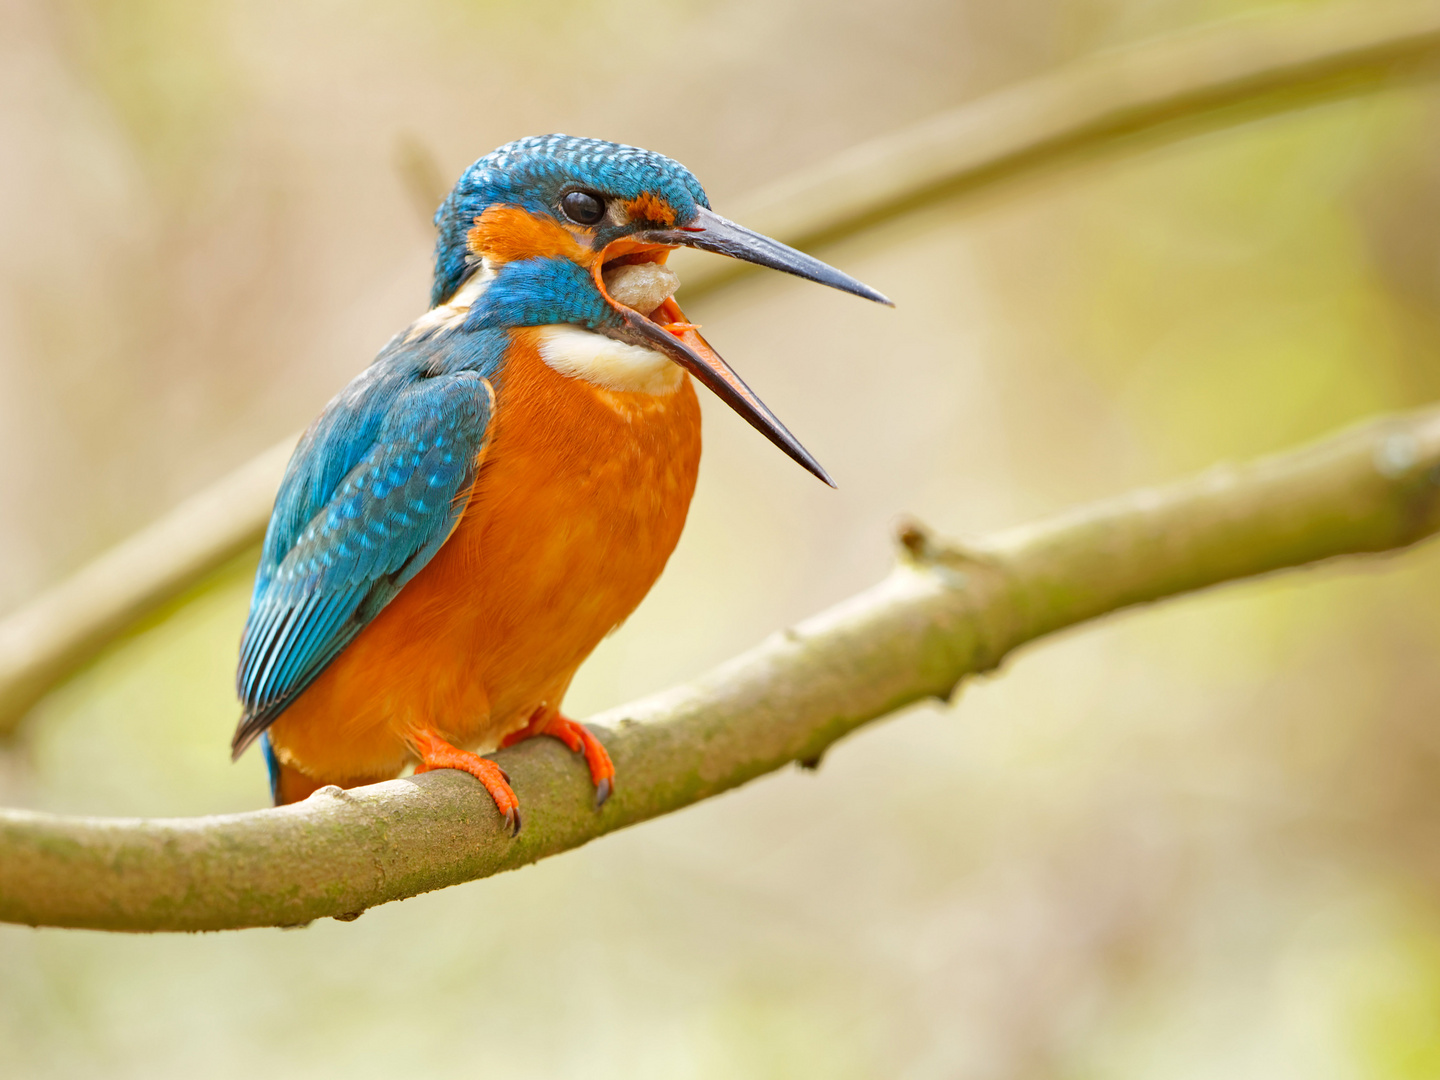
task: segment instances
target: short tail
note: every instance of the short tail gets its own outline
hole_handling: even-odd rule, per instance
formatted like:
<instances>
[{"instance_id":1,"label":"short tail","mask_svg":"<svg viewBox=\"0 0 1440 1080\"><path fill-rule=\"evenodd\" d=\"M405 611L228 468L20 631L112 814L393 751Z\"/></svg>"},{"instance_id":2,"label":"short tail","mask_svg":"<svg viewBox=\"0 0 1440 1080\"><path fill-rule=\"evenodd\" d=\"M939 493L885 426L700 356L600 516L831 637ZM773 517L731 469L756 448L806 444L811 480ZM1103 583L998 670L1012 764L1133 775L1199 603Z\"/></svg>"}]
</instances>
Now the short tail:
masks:
<instances>
[{"instance_id":1,"label":"short tail","mask_svg":"<svg viewBox=\"0 0 1440 1080\"><path fill-rule=\"evenodd\" d=\"M324 785L321 781L314 780L299 770L280 762L271 743L268 732L261 734L259 739L269 775L271 792L274 805L278 806L301 801Z\"/></svg>"}]
</instances>

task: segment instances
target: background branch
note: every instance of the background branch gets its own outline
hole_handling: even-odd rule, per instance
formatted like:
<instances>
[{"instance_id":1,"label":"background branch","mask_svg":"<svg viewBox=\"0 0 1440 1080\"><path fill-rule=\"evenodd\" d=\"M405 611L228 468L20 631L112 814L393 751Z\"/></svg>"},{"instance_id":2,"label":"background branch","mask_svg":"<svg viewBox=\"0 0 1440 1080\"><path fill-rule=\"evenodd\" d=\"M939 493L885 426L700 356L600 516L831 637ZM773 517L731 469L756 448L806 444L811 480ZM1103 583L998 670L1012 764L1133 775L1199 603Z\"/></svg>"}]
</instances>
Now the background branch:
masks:
<instances>
[{"instance_id":1,"label":"background branch","mask_svg":"<svg viewBox=\"0 0 1440 1080\"><path fill-rule=\"evenodd\" d=\"M1176 139L1203 125L1234 124L1259 115L1392 85L1399 79L1430 74L1440 52L1440 3L1351 5L1243 21L1105 54L1055 71L861 146L728 210L738 219L798 246L815 247L936 199L985 190L1005 181L1111 149L1141 146L1135 135ZM260 540L293 437L274 447L0 622L0 733L11 730L49 688L97 654L106 643ZM731 261L677 254L687 302L744 271Z\"/></svg>"},{"instance_id":2,"label":"background branch","mask_svg":"<svg viewBox=\"0 0 1440 1080\"><path fill-rule=\"evenodd\" d=\"M1218 467L1184 483L1136 493L997 536L966 551L938 545L916 526L902 531L902 565L875 587L771 639L694 682L593 719L619 770L619 789L601 814L593 811L583 767L553 740L534 740L500 754L527 811L525 831L513 842L504 836L489 796L468 777L446 771L348 791L330 787L294 807L177 821L75 818L0 810L0 919L23 923L138 931L215 929L298 923L324 916L349 918L367 907L515 868L712 796L794 761L814 761L835 740L868 722L922 699L950 697L963 676L992 669L1018 645L1108 612L1223 582L1339 556L1402 548L1440 529L1440 408L1376 421L1303 449L1243 466Z\"/></svg>"}]
</instances>

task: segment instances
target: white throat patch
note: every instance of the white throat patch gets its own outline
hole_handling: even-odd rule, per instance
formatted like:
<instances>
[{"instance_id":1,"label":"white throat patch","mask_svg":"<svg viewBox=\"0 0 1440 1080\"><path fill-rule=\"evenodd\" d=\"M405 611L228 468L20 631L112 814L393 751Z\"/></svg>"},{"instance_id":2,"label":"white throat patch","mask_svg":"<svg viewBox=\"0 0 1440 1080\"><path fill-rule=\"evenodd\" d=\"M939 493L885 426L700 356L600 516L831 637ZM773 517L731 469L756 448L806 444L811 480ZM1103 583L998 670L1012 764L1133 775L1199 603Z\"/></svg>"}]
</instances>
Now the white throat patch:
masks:
<instances>
[{"instance_id":1,"label":"white throat patch","mask_svg":"<svg viewBox=\"0 0 1440 1080\"><path fill-rule=\"evenodd\" d=\"M610 391L665 395L674 393L684 382L684 371L668 357L654 350L626 343L570 325L552 325L539 328L539 351L546 364L563 375L584 380Z\"/></svg>"}]
</instances>

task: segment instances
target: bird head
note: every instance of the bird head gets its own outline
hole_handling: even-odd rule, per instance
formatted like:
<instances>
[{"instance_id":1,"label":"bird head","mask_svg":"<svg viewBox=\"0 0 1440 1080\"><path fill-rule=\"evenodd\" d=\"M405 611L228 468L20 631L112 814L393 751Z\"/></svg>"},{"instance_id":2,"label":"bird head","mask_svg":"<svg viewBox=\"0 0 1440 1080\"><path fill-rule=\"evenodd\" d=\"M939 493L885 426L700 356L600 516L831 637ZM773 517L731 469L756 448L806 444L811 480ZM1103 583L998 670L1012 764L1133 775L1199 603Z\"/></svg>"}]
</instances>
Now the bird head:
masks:
<instances>
[{"instance_id":1,"label":"bird head","mask_svg":"<svg viewBox=\"0 0 1440 1080\"><path fill-rule=\"evenodd\" d=\"M797 462L833 487L823 468L685 319L673 297L679 279L664 264L675 247L693 247L781 270L887 305L885 296L818 260L713 213L700 182L678 162L653 152L620 144L556 134L522 139L498 148L469 167L434 216L438 232L432 306L450 302L468 286L473 295L465 325L469 329L570 324L664 354L693 375Z\"/></svg>"}]
</instances>

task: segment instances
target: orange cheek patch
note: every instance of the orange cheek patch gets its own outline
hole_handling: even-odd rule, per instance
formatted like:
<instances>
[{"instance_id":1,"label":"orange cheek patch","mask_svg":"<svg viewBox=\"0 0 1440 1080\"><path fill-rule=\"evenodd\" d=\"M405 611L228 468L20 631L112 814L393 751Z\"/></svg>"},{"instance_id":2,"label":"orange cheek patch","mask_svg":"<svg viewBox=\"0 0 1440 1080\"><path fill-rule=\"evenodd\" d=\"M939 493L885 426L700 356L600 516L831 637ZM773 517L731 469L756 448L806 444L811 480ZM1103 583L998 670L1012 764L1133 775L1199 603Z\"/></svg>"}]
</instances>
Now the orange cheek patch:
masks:
<instances>
[{"instance_id":1,"label":"orange cheek patch","mask_svg":"<svg viewBox=\"0 0 1440 1080\"><path fill-rule=\"evenodd\" d=\"M649 192L645 192L635 198L624 203L625 209L631 221L640 220L654 222L668 226L674 226L676 219L675 211L668 201Z\"/></svg>"},{"instance_id":2,"label":"orange cheek patch","mask_svg":"<svg viewBox=\"0 0 1440 1080\"><path fill-rule=\"evenodd\" d=\"M580 243L570 232L554 221L536 216L518 207L492 204L477 218L467 237L471 252L495 263L502 263L537 257L563 257L584 265L589 263L594 253Z\"/></svg>"}]
</instances>

